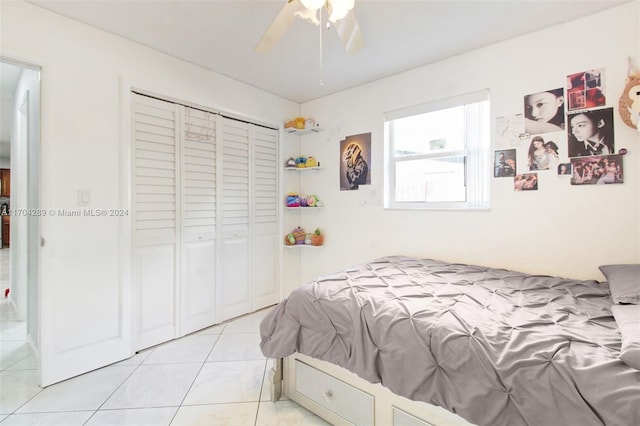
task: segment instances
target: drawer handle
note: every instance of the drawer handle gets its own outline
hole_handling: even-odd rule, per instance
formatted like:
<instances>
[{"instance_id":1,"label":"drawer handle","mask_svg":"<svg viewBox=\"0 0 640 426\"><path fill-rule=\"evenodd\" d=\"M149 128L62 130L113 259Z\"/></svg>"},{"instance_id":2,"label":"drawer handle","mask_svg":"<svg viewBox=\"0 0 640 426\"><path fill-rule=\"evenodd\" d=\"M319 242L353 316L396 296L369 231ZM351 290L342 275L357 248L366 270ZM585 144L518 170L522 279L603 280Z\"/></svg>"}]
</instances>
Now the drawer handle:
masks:
<instances>
[{"instance_id":1,"label":"drawer handle","mask_svg":"<svg viewBox=\"0 0 640 426\"><path fill-rule=\"evenodd\" d=\"M323 393L323 397L328 403L333 397L333 392L330 390L328 390Z\"/></svg>"}]
</instances>

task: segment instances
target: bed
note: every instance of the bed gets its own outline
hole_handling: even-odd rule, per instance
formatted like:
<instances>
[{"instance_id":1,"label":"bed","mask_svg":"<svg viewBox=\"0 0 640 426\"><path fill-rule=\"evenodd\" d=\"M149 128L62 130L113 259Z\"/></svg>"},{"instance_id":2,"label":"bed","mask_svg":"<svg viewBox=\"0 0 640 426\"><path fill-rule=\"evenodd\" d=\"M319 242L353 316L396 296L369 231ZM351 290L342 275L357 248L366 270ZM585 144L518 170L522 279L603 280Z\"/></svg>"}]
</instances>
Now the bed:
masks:
<instances>
[{"instance_id":1,"label":"bed","mask_svg":"<svg viewBox=\"0 0 640 426\"><path fill-rule=\"evenodd\" d=\"M640 371L622 360L622 335L613 314L610 284L520 273L515 271L391 255L329 275L297 288L265 317L260 325L262 353L275 361L271 375L273 400L282 382L286 395L334 424L409 425L469 424L486 425L563 425L640 425Z\"/></svg>"}]
</instances>

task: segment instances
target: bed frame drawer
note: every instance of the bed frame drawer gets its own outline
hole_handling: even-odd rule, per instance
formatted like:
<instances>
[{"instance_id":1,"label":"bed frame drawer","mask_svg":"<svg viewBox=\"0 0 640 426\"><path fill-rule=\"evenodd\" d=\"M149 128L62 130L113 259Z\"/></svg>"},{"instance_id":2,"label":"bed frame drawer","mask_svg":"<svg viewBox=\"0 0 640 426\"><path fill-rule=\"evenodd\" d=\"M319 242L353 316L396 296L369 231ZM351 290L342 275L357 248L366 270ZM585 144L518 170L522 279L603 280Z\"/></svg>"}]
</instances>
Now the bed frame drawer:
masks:
<instances>
[{"instance_id":1,"label":"bed frame drawer","mask_svg":"<svg viewBox=\"0 0 640 426\"><path fill-rule=\"evenodd\" d=\"M295 363L296 373L296 391L355 425L374 425L374 397L359 390L296 359Z\"/></svg>"},{"instance_id":2,"label":"bed frame drawer","mask_svg":"<svg viewBox=\"0 0 640 426\"><path fill-rule=\"evenodd\" d=\"M393 426L434 426L432 424L419 419L401 410L396 407L393 407Z\"/></svg>"}]
</instances>

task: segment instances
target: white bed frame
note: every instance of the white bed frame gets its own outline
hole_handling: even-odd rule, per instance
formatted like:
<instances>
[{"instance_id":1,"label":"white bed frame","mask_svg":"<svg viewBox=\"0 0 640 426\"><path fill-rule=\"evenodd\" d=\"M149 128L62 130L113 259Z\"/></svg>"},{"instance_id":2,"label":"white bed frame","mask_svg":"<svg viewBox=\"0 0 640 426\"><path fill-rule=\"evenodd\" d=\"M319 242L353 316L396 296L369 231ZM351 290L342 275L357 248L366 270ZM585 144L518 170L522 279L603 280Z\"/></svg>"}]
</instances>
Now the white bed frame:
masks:
<instances>
[{"instance_id":1,"label":"white bed frame","mask_svg":"<svg viewBox=\"0 0 640 426\"><path fill-rule=\"evenodd\" d=\"M472 425L459 416L439 407L422 402L413 401L395 394L379 384L372 384L341 367L297 353L283 359L275 359L270 374L271 400L275 402L283 395L296 402L335 426L467 426Z\"/></svg>"}]
</instances>

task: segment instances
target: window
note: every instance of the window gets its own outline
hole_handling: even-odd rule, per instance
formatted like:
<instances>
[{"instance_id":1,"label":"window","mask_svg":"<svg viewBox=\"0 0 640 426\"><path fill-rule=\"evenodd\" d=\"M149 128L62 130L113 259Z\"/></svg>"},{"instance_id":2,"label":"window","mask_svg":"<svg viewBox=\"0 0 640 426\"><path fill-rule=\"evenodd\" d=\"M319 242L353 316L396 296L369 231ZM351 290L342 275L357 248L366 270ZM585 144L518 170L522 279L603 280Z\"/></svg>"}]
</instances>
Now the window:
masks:
<instances>
[{"instance_id":1,"label":"window","mask_svg":"<svg viewBox=\"0 0 640 426\"><path fill-rule=\"evenodd\" d=\"M385 114L385 207L404 209L489 209L490 159L490 122L488 92L486 90L391 112Z\"/></svg>"}]
</instances>

